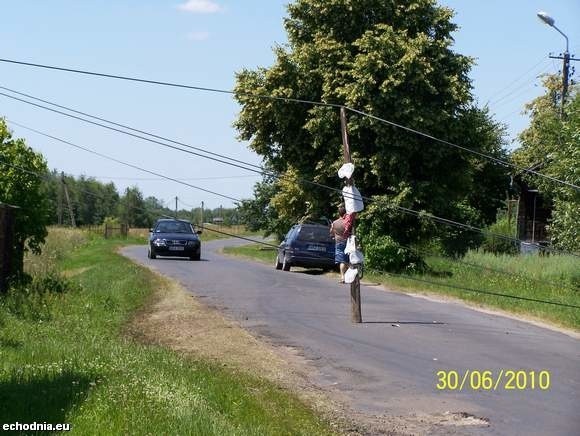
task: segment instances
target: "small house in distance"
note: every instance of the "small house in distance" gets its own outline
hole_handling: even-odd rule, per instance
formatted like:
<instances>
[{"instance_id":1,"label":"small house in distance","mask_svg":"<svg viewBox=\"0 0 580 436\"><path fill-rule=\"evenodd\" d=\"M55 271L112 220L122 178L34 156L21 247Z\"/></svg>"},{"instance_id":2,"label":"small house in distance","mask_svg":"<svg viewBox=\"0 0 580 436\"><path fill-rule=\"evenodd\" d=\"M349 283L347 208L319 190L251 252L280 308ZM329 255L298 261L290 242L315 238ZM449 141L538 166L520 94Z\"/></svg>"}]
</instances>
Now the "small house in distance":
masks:
<instances>
[{"instance_id":1,"label":"small house in distance","mask_svg":"<svg viewBox=\"0 0 580 436\"><path fill-rule=\"evenodd\" d=\"M525 181L518 177L515 181L520 188L520 192L517 211L517 238L522 241L521 248L521 252L533 251L537 251L537 246L528 246L524 243L545 245L549 244L549 236L547 230L547 226L551 217L552 211L552 205L550 200L545 198L539 190L531 186ZM538 168L533 167L529 169L537 170Z\"/></svg>"}]
</instances>

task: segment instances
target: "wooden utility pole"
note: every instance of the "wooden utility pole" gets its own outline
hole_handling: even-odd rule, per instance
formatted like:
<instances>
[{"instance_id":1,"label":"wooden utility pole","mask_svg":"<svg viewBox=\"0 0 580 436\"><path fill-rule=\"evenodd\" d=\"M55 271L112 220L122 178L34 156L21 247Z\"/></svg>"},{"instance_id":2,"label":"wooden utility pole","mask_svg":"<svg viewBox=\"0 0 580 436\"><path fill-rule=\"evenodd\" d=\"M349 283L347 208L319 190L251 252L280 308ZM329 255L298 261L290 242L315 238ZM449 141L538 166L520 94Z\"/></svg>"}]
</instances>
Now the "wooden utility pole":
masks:
<instances>
[{"instance_id":1,"label":"wooden utility pole","mask_svg":"<svg viewBox=\"0 0 580 436\"><path fill-rule=\"evenodd\" d=\"M75 229L76 225L73 208L71 203L69 194L67 186L64 177L64 172L61 173L61 178L68 207L71 224L71 226Z\"/></svg>"},{"instance_id":2,"label":"wooden utility pole","mask_svg":"<svg viewBox=\"0 0 580 436\"><path fill-rule=\"evenodd\" d=\"M58 183L57 198L57 205L58 225L62 227L63 221L63 198L64 182L63 184L64 177L64 173L62 172L61 174L60 183Z\"/></svg>"},{"instance_id":3,"label":"wooden utility pole","mask_svg":"<svg viewBox=\"0 0 580 436\"><path fill-rule=\"evenodd\" d=\"M177 219L178 213L178 198L176 195L175 200L175 219Z\"/></svg>"},{"instance_id":4,"label":"wooden utility pole","mask_svg":"<svg viewBox=\"0 0 580 436\"><path fill-rule=\"evenodd\" d=\"M359 274L357 274L354 281L350 284L351 302L351 319L353 323L361 323L362 321L361 305L360 286L360 281ZM351 163L350 150L348 140L347 125L345 108L341 107L340 111L341 127L342 139L343 145L344 163ZM346 184L350 186L354 183L352 177L346 180ZM352 232L353 236L355 233L355 223L353 223Z\"/></svg>"}]
</instances>

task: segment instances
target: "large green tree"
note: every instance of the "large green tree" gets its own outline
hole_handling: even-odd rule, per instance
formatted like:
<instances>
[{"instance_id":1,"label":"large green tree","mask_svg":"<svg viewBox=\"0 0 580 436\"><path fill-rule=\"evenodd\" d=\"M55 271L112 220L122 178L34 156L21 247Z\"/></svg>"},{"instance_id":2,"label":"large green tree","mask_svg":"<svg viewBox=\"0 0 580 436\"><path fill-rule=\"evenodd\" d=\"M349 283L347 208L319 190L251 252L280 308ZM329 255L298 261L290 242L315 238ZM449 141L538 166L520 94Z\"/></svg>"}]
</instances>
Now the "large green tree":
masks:
<instances>
[{"instance_id":1,"label":"large green tree","mask_svg":"<svg viewBox=\"0 0 580 436\"><path fill-rule=\"evenodd\" d=\"M142 228L143 227L150 227L152 223L152 220L148 212L145 208L145 202L142 192L135 186L126 188L124 195L120 200L119 209L119 217L122 222L132 227Z\"/></svg>"},{"instance_id":2,"label":"large green tree","mask_svg":"<svg viewBox=\"0 0 580 436\"><path fill-rule=\"evenodd\" d=\"M580 94L578 85L572 86L566 103L562 109L561 102L561 79L557 76L545 76L544 81L546 92L528 104L526 110L531 119L529 127L520 134L521 147L513 153L513 160L523 167L533 167L544 174L576 186L580 185ZM530 186L538 188L544 197L553 204L552 216L548 229L553 243L560 248L580 252L580 191L564 184L530 174L521 174Z\"/></svg>"},{"instance_id":3,"label":"large green tree","mask_svg":"<svg viewBox=\"0 0 580 436\"><path fill-rule=\"evenodd\" d=\"M14 249L13 264L14 272L17 274L22 272L24 253L29 250L38 254L47 234L46 226L49 220L49 206L46 198L43 194L42 187L43 179L34 174L47 175L47 167L43 156L27 146L24 140L13 138L4 120L0 117L0 202L19 207L15 213Z\"/></svg>"},{"instance_id":4,"label":"large green tree","mask_svg":"<svg viewBox=\"0 0 580 436\"><path fill-rule=\"evenodd\" d=\"M251 95L263 94L346 105L479 151L503 157L502 128L491 120L487 112L474 107L468 75L473 60L452 51L452 32L456 29L450 9L438 6L434 0L297 0L288 6L289 17L284 21L289 41L287 46L275 48L275 62L271 67L240 71L237 75L236 98L243 107L235 124L241 139L249 141L250 148L262 156L267 166L288 180L304 178L340 188L336 173L342 162L339 113L338 109L255 97ZM507 184L506 169L486 163L470 154L367 117L350 112L348 126L357 185L364 195L396 200L404 192L407 206L450 218L465 218L465 202L477 210L472 225L492 221ZM304 215L332 213L341 197L319 188L302 185L298 188L280 180L274 183L276 193L268 207L275 207L278 220L292 221ZM405 222L414 240L434 233L418 231L425 227L415 219Z\"/></svg>"}]
</instances>

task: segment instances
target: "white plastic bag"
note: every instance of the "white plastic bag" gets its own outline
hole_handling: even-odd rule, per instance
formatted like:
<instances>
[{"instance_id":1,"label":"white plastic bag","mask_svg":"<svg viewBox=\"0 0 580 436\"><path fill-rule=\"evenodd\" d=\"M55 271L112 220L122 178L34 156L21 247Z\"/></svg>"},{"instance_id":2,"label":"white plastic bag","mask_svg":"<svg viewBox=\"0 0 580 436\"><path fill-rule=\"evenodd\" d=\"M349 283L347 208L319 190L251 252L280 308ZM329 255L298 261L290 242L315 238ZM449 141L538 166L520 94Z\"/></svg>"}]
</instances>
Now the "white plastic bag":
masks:
<instances>
[{"instance_id":1,"label":"white plastic bag","mask_svg":"<svg viewBox=\"0 0 580 436\"><path fill-rule=\"evenodd\" d=\"M345 273L345 280L344 278L345 283L349 284L353 282L354 282L355 279L358 273L358 269L356 268L349 268Z\"/></svg>"},{"instance_id":2,"label":"white plastic bag","mask_svg":"<svg viewBox=\"0 0 580 436\"><path fill-rule=\"evenodd\" d=\"M349 214L355 212L359 212L364 209L364 205L362 197L358 189L354 186L345 186L342 191L343 195L346 212Z\"/></svg>"},{"instance_id":3,"label":"white plastic bag","mask_svg":"<svg viewBox=\"0 0 580 436\"><path fill-rule=\"evenodd\" d=\"M338 171L338 175L340 179L344 178L349 179L351 178L354 171L355 166L351 163L346 163L342 165L342 166Z\"/></svg>"},{"instance_id":4,"label":"white plastic bag","mask_svg":"<svg viewBox=\"0 0 580 436\"><path fill-rule=\"evenodd\" d=\"M348 237L345 248L344 253L349 255L354 252L356 251L356 236L352 235Z\"/></svg>"},{"instance_id":5,"label":"white plastic bag","mask_svg":"<svg viewBox=\"0 0 580 436\"><path fill-rule=\"evenodd\" d=\"M358 265L364 263L364 257L363 253L359 250L355 250L355 251L349 254L349 263L353 265Z\"/></svg>"}]
</instances>

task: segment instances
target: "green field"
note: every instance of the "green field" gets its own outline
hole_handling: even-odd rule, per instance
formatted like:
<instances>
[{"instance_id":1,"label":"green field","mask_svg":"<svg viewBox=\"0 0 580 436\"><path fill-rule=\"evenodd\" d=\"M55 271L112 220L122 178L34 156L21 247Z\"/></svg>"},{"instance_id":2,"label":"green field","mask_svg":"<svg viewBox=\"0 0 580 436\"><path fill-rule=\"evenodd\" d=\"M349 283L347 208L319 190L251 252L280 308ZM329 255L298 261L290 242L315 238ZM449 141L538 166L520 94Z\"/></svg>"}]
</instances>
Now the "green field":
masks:
<instances>
[{"instance_id":1,"label":"green field","mask_svg":"<svg viewBox=\"0 0 580 436\"><path fill-rule=\"evenodd\" d=\"M0 423L21 422L71 423L73 434L197 434L201 435L332 434L330 427L294 395L259 377L224 367L217 362L190 359L162 347L142 344L122 332L136 311L149 302L155 289L162 288L164 282L150 271L135 265L115 252L125 241L86 237L76 232L53 229L43 256L27 258L27 268L36 277L31 284L21 286L0 300Z\"/></svg>"},{"instance_id":2,"label":"green field","mask_svg":"<svg viewBox=\"0 0 580 436\"><path fill-rule=\"evenodd\" d=\"M396 275L370 271L365 272L365 281L381 283L393 289L414 292L439 294L459 298L478 306L499 309L545 321L564 327L580 330L580 261L572 256L499 256L471 251L459 262L449 258L437 257L430 257L426 259L429 269L428 273L409 275ZM247 246L225 248L223 252L274 265L275 251L264 250L262 246L252 244Z\"/></svg>"}]
</instances>

